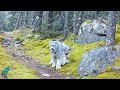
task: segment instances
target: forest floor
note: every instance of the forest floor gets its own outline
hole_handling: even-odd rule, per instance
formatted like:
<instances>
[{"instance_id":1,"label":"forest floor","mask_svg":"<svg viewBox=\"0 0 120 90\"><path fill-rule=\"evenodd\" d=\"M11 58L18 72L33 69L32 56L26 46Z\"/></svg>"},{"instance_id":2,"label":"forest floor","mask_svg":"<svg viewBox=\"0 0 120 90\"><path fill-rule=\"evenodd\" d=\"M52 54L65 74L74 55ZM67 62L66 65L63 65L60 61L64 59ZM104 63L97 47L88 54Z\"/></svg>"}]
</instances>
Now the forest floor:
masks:
<instances>
[{"instance_id":1,"label":"forest floor","mask_svg":"<svg viewBox=\"0 0 120 90\"><path fill-rule=\"evenodd\" d=\"M3 42L2 46L7 52L9 55L10 55L15 59L19 60L20 63L35 71L37 73L37 77L40 79L75 79L73 77L69 77L61 74L54 70L53 70L47 66L43 65L40 64L40 63L33 59L29 57L24 55L24 51L19 50L15 49L14 45L8 46L10 45L4 45L4 44ZM11 40L12 40L12 38L8 38ZM5 35L4 38L6 37Z\"/></svg>"},{"instance_id":2,"label":"forest floor","mask_svg":"<svg viewBox=\"0 0 120 90\"><path fill-rule=\"evenodd\" d=\"M49 63L51 58L51 54L49 50L49 42L51 38L44 39L46 40L41 39L41 35L40 37L36 39L35 36L40 34L33 34L31 29L26 29L24 30L18 30L10 32L9 33L8 31L6 35L5 32L0 34L0 74L1 74L3 70L7 67L9 67L11 68L7 75L8 75L8 79L83 79L81 78L80 78L77 71L83 56L86 52L95 48L101 47L105 46L105 42L99 42L88 44L82 45L78 44L74 44L73 34L68 35L70 36L63 42L73 49L71 51L69 54L69 58L68 59L70 62L70 64L64 64L60 70L54 70L56 69L50 66ZM112 69L111 67L107 67L105 72L96 76L85 77L87 78L85 79L120 79L120 72L117 71ZM116 42L118 46L120 42L120 33L117 32L116 35ZM24 40L23 41L22 43L18 43L20 44L20 48L14 41L14 39L19 39L20 41ZM120 58L118 58L116 62L113 65L115 66L119 66L120 68ZM6 41L3 39L6 38L10 39L10 46L9 44L5 44ZM27 38L25 37L29 35L33 35L32 36ZM59 36L56 38L61 38L64 36ZM0 75L0 80L2 78ZM12 34L14 35L11 36L11 33ZM10 34L11 37L9 37ZM7 35L8 34L8 37Z\"/></svg>"}]
</instances>

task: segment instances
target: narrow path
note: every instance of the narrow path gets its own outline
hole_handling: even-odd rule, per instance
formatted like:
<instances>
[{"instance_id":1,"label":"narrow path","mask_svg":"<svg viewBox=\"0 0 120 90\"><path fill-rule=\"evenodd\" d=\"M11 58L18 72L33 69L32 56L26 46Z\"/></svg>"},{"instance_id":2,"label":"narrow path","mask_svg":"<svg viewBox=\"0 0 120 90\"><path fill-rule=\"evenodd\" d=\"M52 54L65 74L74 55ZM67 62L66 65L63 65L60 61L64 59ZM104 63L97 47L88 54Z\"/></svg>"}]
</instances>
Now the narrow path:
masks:
<instances>
[{"instance_id":1,"label":"narrow path","mask_svg":"<svg viewBox=\"0 0 120 90\"><path fill-rule=\"evenodd\" d=\"M2 45L5 50L14 58L18 60L20 60L21 63L25 65L31 69L36 71L39 79L75 79L72 77L65 76L61 74L54 70L53 70L50 68L46 66L40 64L40 63L33 59L28 57L29 56L25 56L23 51L17 50L15 50L14 45L13 46L10 42L10 45L4 45L4 42L3 45ZM11 38L8 39L13 40Z\"/></svg>"}]
</instances>

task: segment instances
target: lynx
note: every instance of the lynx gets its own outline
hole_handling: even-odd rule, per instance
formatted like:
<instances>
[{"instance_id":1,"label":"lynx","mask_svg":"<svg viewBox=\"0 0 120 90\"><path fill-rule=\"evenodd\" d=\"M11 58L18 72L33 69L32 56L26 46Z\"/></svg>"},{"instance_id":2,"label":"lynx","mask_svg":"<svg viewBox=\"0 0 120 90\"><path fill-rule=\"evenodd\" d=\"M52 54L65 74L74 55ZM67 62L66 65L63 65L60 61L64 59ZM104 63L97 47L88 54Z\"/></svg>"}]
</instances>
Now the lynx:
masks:
<instances>
[{"instance_id":1,"label":"lynx","mask_svg":"<svg viewBox=\"0 0 120 90\"><path fill-rule=\"evenodd\" d=\"M67 63L69 63L69 61L67 60L70 49L67 45L57 40L50 40L49 44L50 42L50 51L52 54L52 58L49 64L52 64L52 67L56 67L56 69L60 69L61 67L61 65L63 65Z\"/></svg>"}]
</instances>

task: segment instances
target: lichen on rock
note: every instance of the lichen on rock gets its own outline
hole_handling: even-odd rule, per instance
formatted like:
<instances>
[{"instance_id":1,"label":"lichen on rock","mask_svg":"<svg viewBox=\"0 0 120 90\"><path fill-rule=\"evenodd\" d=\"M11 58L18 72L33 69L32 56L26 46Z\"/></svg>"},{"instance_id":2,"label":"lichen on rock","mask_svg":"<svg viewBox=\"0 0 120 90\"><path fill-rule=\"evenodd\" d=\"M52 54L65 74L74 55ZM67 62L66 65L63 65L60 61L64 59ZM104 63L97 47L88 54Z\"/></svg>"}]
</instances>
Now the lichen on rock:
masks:
<instances>
[{"instance_id":1,"label":"lichen on rock","mask_svg":"<svg viewBox=\"0 0 120 90\"><path fill-rule=\"evenodd\" d=\"M110 46L112 47L106 47L96 48L90 51L89 51L86 53L85 54L83 57L81 62L80 63L78 70L78 72L81 77L88 76L96 76L96 75L101 73L105 71L106 67L112 64L116 59L120 57L120 46L114 46L116 47Z\"/></svg>"},{"instance_id":2,"label":"lichen on rock","mask_svg":"<svg viewBox=\"0 0 120 90\"><path fill-rule=\"evenodd\" d=\"M101 41L105 41L106 39L106 35L107 27L106 23L100 22L98 20L94 20L88 23L86 21L84 22L83 23L81 26L80 30L79 28L78 42L80 44L85 44L97 42Z\"/></svg>"}]
</instances>

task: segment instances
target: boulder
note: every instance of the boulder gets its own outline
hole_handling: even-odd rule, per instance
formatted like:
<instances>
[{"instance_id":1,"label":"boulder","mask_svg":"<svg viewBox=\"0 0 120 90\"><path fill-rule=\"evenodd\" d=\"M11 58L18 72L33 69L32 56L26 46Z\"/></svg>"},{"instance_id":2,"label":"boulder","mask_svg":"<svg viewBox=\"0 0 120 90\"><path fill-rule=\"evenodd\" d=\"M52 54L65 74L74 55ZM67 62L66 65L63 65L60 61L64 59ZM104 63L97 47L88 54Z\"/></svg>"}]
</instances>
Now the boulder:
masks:
<instances>
[{"instance_id":1,"label":"boulder","mask_svg":"<svg viewBox=\"0 0 120 90\"><path fill-rule=\"evenodd\" d=\"M28 39L32 37L32 34L29 34L23 37L26 39Z\"/></svg>"},{"instance_id":2,"label":"boulder","mask_svg":"<svg viewBox=\"0 0 120 90\"><path fill-rule=\"evenodd\" d=\"M92 20L94 21L87 20L89 21L86 21L81 24L81 29L80 27L78 38L78 43L81 44L85 44L97 42L102 41L106 41L106 37L107 25L105 21L102 21L102 22L98 20Z\"/></svg>"},{"instance_id":3,"label":"boulder","mask_svg":"<svg viewBox=\"0 0 120 90\"><path fill-rule=\"evenodd\" d=\"M36 35L35 34L34 39L39 39L40 37L40 35Z\"/></svg>"},{"instance_id":4,"label":"boulder","mask_svg":"<svg viewBox=\"0 0 120 90\"><path fill-rule=\"evenodd\" d=\"M22 47L22 45L20 44L14 44L14 47L17 49Z\"/></svg>"},{"instance_id":5,"label":"boulder","mask_svg":"<svg viewBox=\"0 0 120 90\"><path fill-rule=\"evenodd\" d=\"M81 62L80 63L79 67L78 68L78 73L80 76L81 77L90 76L94 76L101 73L105 71L106 67L110 65L119 57L120 57L120 46L112 46L110 47L106 47L96 48L90 51L89 51L86 53L84 55Z\"/></svg>"}]
</instances>

